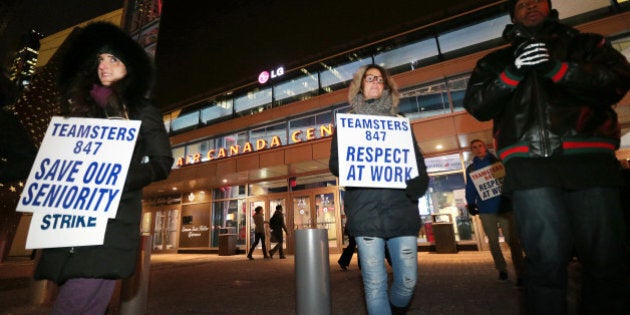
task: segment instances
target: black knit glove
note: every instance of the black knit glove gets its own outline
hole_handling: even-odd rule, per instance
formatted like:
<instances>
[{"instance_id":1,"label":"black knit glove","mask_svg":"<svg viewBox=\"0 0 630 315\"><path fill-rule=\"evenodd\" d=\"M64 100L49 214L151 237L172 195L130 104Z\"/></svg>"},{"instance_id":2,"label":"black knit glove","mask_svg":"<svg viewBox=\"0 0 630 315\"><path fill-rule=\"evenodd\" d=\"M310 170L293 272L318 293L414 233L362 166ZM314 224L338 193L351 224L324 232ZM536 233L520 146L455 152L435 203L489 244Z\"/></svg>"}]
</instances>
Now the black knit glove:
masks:
<instances>
[{"instance_id":1,"label":"black knit glove","mask_svg":"<svg viewBox=\"0 0 630 315\"><path fill-rule=\"evenodd\" d=\"M470 204L466 206L468 211L471 216L474 216L479 214L479 212L478 208L476 204Z\"/></svg>"},{"instance_id":2,"label":"black knit glove","mask_svg":"<svg viewBox=\"0 0 630 315\"><path fill-rule=\"evenodd\" d=\"M406 181L407 186L406 191L407 196L413 200L417 200L424 195L428 187L429 180L427 176L418 176L413 178Z\"/></svg>"}]
</instances>

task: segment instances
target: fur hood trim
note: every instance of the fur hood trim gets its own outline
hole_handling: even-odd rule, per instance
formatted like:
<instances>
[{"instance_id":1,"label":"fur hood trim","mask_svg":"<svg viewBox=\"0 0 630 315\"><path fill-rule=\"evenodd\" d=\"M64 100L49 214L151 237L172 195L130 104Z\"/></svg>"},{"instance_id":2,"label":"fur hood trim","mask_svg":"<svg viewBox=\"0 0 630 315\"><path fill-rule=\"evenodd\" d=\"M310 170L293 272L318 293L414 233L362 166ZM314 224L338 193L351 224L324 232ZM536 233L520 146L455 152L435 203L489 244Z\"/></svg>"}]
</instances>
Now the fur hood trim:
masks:
<instances>
[{"instance_id":1,"label":"fur hood trim","mask_svg":"<svg viewBox=\"0 0 630 315\"><path fill-rule=\"evenodd\" d=\"M385 84L384 89L389 90L392 98L392 107L397 108L399 102L400 94L399 96L397 85L389 74L382 67L372 64L360 67L355 73L349 87L348 92L348 100L351 105L353 100L357 94L362 93L362 87L364 75L367 70L371 68L375 68L379 70L385 79Z\"/></svg>"},{"instance_id":2,"label":"fur hood trim","mask_svg":"<svg viewBox=\"0 0 630 315\"><path fill-rule=\"evenodd\" d=\"M127 75L122 79L115 83L116 87L125 102L132 106L140 99L147 98L153 84L153 77L154 71L152 62L146 52L128 35L118 27L113 24L104 22L97 22L87 25L84 29L76 28L67 40L70 41L69 47L62 59L58 83L62 94L66 95L76 85L89 86L100 83L97 73L98 62L96 57L101 53L109 53L117 57L125 64Z\"/></svg>"}]
</instances>

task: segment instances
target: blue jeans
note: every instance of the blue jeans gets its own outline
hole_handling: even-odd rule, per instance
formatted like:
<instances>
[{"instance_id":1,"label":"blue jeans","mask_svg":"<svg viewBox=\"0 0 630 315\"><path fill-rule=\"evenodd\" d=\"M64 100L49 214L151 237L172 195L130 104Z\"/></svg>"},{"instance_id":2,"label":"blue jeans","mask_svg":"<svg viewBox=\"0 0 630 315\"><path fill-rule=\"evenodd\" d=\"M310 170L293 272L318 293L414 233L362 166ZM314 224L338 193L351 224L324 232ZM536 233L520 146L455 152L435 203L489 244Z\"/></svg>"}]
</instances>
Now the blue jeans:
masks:
<instances>
[{"instance_id":1,"label":"blue jeans","mask_svg":"<svg viewBox=\"0 0 630 315\"><path fill-rule=\"evenodd\" d=\"M627 270L624 262L625 248L625 232L624 219L620 204L619 190L614 188L593 188L575 191L570 191L559 188L547 187L527 190L518 190L513 193L514 208L522 245L526 255L525 288L525 303L528 314L567 314L567 266L575 251L582 265L581 314L623 314L627 312L628 289L626 284Z\"/></svg>"},{"instance_id":2,"label":"blue jeans","mask_svg":"<svg viewBox=\"0 0 630 315\"><path fill-rule=\"evenodd\" d=\"M355 240L358 246L358 253L361 264L361 270L368 314L391 314L390 304L399 307L406 307L410 302L414 292L417 278L417 241L415 236L407 236L397 237L386 240L374 237L357 236ZM388 298L388 276L385 264L385 244L387 244L391 257L393 273L393 283Z\"/></svg>"}]
</instances>

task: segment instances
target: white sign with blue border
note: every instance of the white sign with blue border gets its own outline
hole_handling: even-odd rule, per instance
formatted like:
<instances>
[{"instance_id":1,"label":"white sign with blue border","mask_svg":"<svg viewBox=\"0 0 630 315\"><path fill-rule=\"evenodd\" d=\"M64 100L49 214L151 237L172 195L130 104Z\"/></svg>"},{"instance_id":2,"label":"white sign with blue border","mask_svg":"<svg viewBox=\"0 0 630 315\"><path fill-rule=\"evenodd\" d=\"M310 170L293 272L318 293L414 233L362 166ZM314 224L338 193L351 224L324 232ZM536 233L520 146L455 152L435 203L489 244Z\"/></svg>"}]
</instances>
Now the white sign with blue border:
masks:
<instances>
[{"instance_id":1,"label":"white sign with blue border","mask_svg":"<svg viewBox=\"0 0 630 315\"><path fill-rule=\"evenodd\" d=\"M27 249L57 247L95 245L102 244L108 219L116 216L131 158L140 129L141 121L66 117L54 116L50 123L19 201L16 211L33 213L26 246Z\"/></svg>"},{"instance_id":2,"label":"white sign with blue border","mask_svg":"<svg viewBox=\"0 0 630 315\"><path fill-rule=\"evenodd\" d=\"M412 134L411 126L408 119L404 117L397 117L351 114L337 114L336 123L339 163L339 185L348 187L401 188L406 188L406 180L419 176L418 172Z\"/></svg>"}]
</instances>

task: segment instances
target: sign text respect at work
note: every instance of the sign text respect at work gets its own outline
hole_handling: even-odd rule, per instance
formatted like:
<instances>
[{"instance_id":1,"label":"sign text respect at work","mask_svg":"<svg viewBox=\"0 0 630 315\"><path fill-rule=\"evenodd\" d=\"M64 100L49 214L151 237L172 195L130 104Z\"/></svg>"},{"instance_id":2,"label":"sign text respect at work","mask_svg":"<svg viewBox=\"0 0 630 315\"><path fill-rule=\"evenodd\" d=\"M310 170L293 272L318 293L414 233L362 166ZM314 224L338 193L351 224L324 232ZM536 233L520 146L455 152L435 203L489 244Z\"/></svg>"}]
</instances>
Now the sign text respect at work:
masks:
<instances>
[{"instance_id":1,"label":"sign text respect at work","mask_svg":"<svg viewBox=\"0 0 630 315\"><path fill-rule=\"evenodd\" d=\"M339 163L339 180L341 186L392 188L406 188L406 180L417 176L418 172L410 124L407 118L399 117L347 114L337 114L336 121Z\"/></svg>"}]
</instances>

